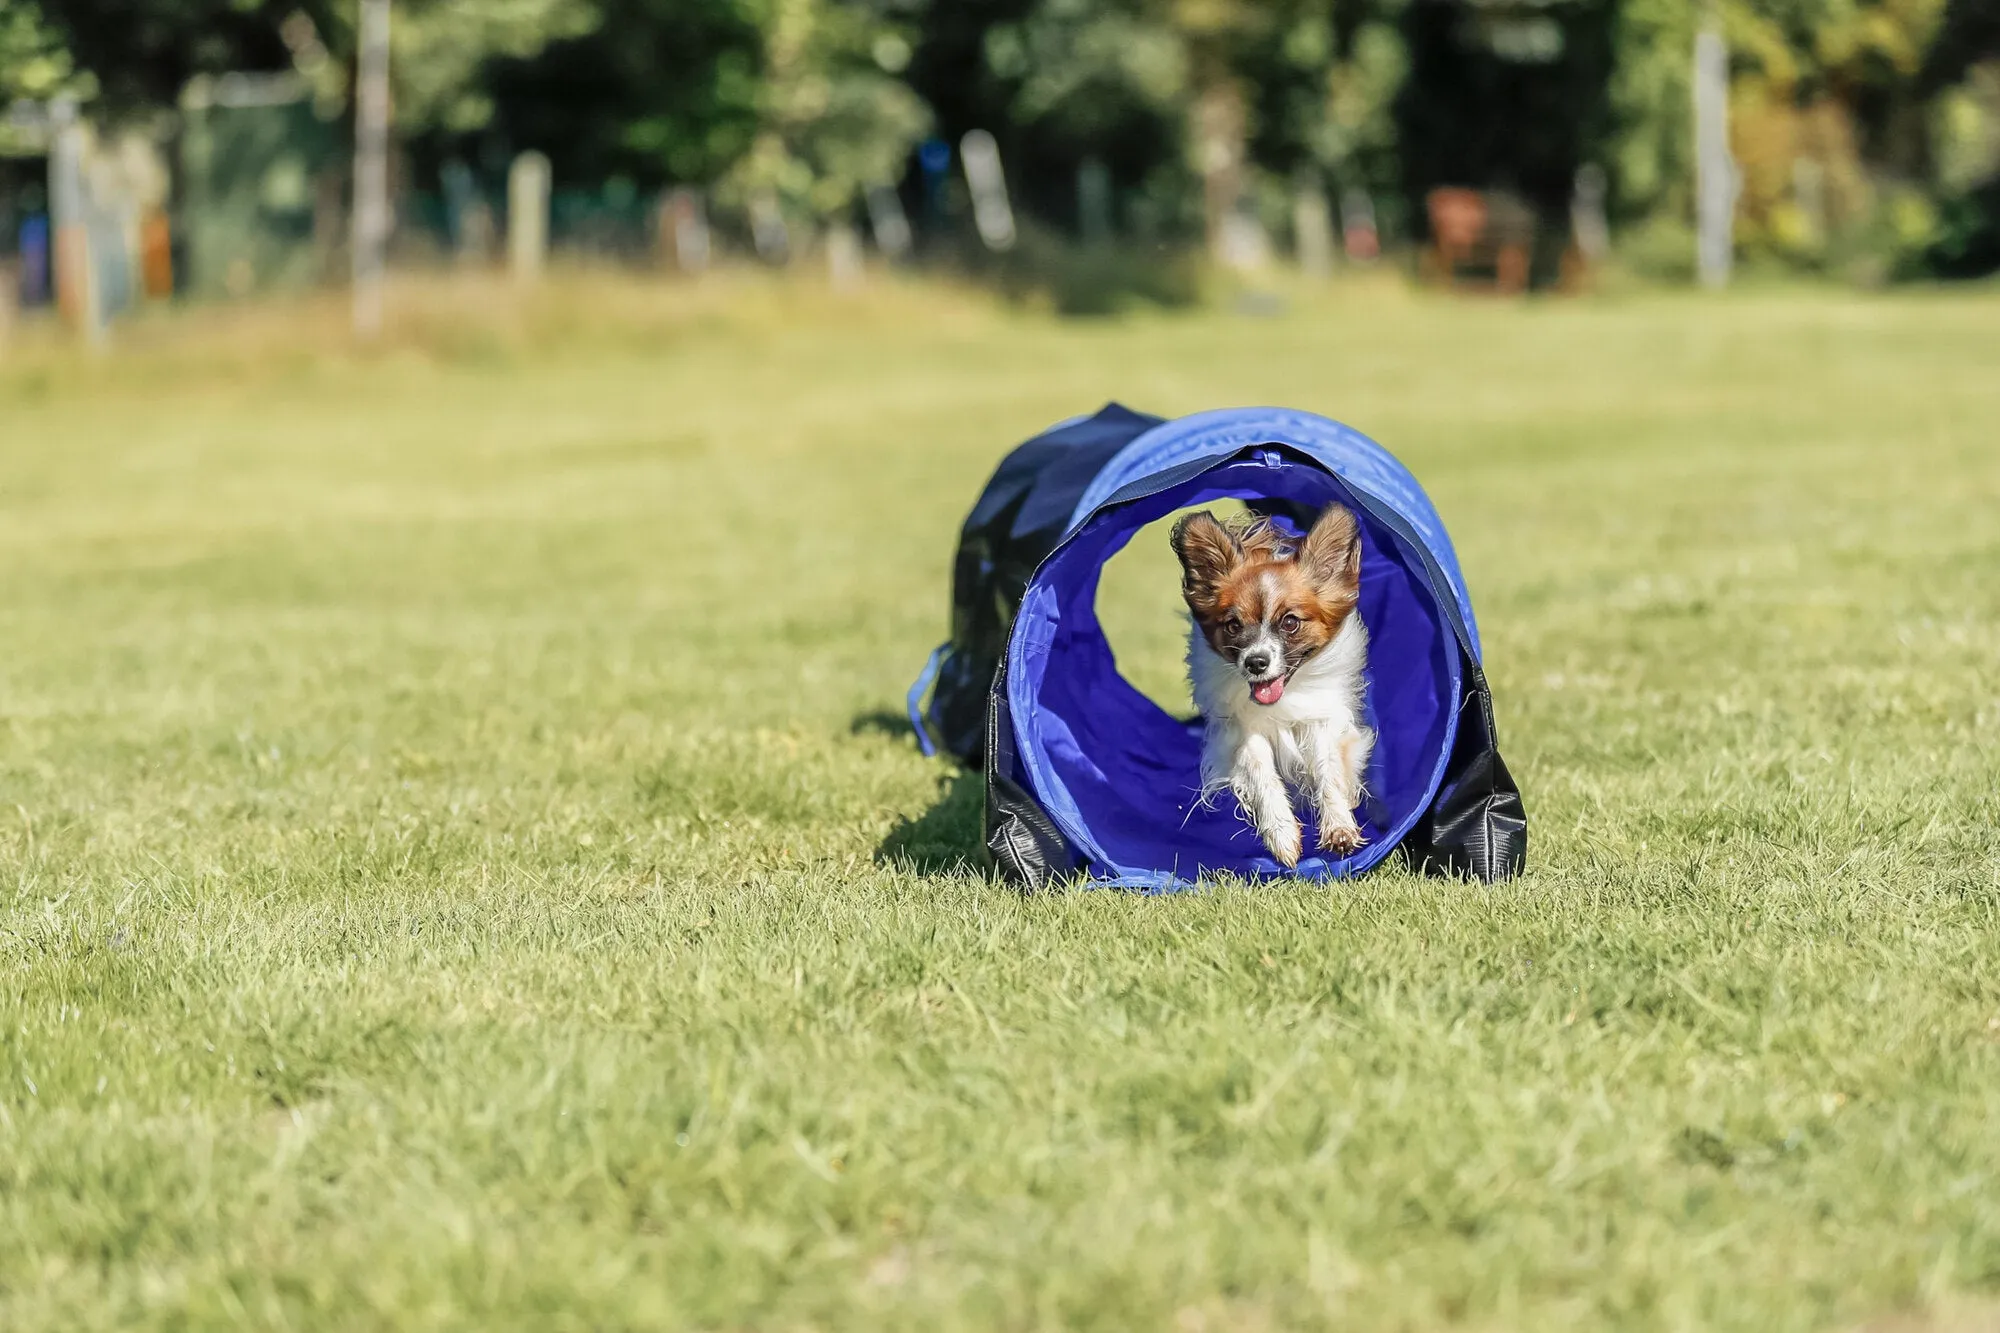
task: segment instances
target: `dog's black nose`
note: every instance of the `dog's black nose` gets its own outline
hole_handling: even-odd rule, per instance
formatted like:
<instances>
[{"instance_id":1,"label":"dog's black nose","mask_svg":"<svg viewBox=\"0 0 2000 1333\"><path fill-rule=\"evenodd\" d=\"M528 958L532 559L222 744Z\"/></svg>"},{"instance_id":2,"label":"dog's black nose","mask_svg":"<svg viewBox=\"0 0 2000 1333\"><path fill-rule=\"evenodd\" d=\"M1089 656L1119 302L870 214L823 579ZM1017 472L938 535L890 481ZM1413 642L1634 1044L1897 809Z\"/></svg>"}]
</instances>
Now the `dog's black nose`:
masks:
<instances>
[{"instance_id":1,"label":"dog's black nose","mask_svg":"<svg viewBox=\"0 0 2000 1333\"><path fill-rule=\"evenodd\" d=\"M1267 652L1258 651L1245 654L1241 660L1241 664L1244 670L1254 676L1261 676L1268 671L1271 664L1271 658Z\"/></svg>"}]
</instances>

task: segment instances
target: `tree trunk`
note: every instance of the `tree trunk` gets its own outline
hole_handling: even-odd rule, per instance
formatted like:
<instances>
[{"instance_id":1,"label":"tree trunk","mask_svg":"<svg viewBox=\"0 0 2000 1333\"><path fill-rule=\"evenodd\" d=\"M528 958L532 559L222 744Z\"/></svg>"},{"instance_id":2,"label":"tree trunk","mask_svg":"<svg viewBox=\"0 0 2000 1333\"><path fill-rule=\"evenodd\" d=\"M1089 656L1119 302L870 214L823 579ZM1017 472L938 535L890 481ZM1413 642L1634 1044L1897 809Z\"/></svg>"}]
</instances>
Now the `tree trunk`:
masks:
<instances>
[{"instance_id":1,"label":"tree trunk","mask_svg":"<svg viewBox=\"0 0 2000 1333\"><path fill-rule=\"evenodd\" d=\"M1206 239L1210 257L1218 263L1224 262L1229 221L1239 206L1245 186L1247 116L1241 90L1233 80L1218 76L1206 81L1196 97L1194 108L1194 145L1196 165L1202 177Z\"/></svg>"}]
</instances>

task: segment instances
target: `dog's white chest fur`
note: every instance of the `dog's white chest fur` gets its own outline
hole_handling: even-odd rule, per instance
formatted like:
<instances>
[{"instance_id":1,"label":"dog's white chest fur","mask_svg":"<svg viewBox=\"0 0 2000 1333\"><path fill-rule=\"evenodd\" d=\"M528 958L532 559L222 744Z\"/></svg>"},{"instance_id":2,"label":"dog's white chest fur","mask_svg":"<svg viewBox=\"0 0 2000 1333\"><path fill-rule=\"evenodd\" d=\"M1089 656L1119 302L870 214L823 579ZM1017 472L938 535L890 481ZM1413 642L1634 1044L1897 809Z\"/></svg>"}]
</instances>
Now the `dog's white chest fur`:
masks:
<instances>
[{"instance_id":1,"label":"dog's white chest fur","mask_svg":"<svg viewBox=\"0 0 2000 1333\"><path fill-rule=\"evenodd\" d=\"M1298 668L1276 704L1255 703L1243 675L1212 648L1197 626L1190 629L1188 664L1194 702L1205 722L1202 775L1205 796L1228 787L1277 859L1289 865L1297 862L1302 836L1286 786L1302 791L1319 809L1322 843L1345 853L1361 843L1353 816L1374 738L1365 723L1364 700L1368 634L1358 614L1349 615L1332 641Z\"/></svg>"}]
</instances>

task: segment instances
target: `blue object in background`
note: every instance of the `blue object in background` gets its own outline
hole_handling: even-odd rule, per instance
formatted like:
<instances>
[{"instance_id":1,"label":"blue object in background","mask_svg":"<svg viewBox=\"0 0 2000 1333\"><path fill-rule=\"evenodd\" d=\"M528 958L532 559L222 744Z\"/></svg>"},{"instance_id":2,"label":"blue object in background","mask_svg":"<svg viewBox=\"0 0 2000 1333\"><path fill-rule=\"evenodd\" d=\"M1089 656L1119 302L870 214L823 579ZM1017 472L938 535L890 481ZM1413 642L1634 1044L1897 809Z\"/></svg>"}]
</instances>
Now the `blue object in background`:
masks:
<instances>
[{"instance_id":1,"label":"blue object in background","mask_svg":"<svg viewBox=\"0 0 2000 1333\"><path fill-rule=\"evenodd\" d=\"M18 249L20 257L19 294L22 307L44 306L53 301L50 223L47 214L31 214L22 221L18 234Z\"/></svg>"},{"instance_id":2,"label":"blue object in background","mask_svg":"<svg viewBox=\"0 0 2000 1333\"><path fill-rule=\"evenodd\" d=\"M922 142L917 151L918 162L923 176L926 217L933 224L940 222L945 215L945 185L953 156L951 146L943 140L933 138Z\"/></svg>"}]
</instances>

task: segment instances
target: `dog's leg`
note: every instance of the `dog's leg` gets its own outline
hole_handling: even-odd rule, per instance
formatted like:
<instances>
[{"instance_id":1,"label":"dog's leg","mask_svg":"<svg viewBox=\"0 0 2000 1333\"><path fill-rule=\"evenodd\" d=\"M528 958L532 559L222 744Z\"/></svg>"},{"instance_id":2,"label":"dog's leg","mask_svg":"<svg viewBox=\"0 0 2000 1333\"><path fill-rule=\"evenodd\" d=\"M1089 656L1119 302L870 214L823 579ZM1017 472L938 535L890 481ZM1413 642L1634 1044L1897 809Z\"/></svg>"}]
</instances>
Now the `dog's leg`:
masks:
<instances>
[{"instance_id":1,"label":"dog's leg","mask_svg":"<svg viewBox=\"0 0 2000 1333\"><path fill-rule=\"evenodd\" d=\"M1361 781L1374 744L1373 734L1364 728L1335 731L1329 728L1318 731L1312 738L1313 788L1319 819L1319 841L1324 849L1346 856L1366 843L1353 813L1361 798Z\"/></svg>"},{"instance_id":2,"label":"dog's leg","mask_svg":"<svg viewBox=\"0 0 2000 1333\"><path fill-rule=\"evenodd\" d=\"M1274 858L1288 868L1295 867L1302 851L1302 828L1290 804L1290 798L1277 770L1274 752L1267 737L1253 734L1244 738L1234 757L1231 786L1240 804Z\"/></svg>"}]
</instances>

